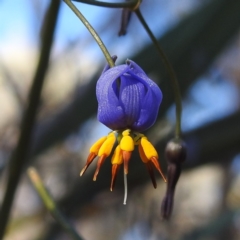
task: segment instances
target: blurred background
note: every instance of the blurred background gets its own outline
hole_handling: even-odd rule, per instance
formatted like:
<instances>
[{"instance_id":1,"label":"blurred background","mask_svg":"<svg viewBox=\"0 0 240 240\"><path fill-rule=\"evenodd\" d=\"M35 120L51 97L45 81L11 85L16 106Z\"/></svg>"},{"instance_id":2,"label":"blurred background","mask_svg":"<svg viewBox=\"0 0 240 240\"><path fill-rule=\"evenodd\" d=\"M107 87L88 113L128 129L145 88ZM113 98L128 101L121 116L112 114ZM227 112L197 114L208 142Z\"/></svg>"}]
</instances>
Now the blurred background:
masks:
<instances>
[{"instance_id":1,"label":"blurred background","mask_svg":"<svg viewBox=\"0 0 240 240\"><path fill-rule=\"evenodd\" d=\"M171 219L167 221L161 220L160 209L166 187L161 178L157 178L158 188L154 189L144 166L137 155L130 162L128 178L129 190L127 205L123 205L123 177L119 174L114 191L110 193L111 165L109 159L105 161L96 182L92 181L93 173L97 164L93 163L83 177L79 178L79 173L86 161L89 147L100 137L107 134L110 130L96 121L97 102L95 95L95 85L99 75L106 62L102 53L87 30L71 10L62 1L59 13L51 55L31 144L29 165L36 167L43 179L45 185L62 211L86 240L101 239L137 240L180 239L240 239L240 59L240 1L234 0L143 0L140 9L145 19L172 63L177 75L183 99L183 114L182 118L183 138L187 142L188 154L176 191L174 207ZM13 1L1 0L0 6L0 201L2 201L5 190L8 161L15 148L20 131L19 126L27 104L29 91L38 61L41 42L42 28L46 12L50 4L50 0L32 0ZM163 93L163 99L156 124L146 133L158 150L162 167L166 173L166 161L164 155L165 144L174 136L175 113L174 98L168 74L148 36L133 13L125 36L118 37L121 20L121 10L94 6L81 3L75 3L99 34L109 50L110 54L118 56L117 64L123 64L128 58L137 62L152 79L158 83ZM71 239L55 221L47 211L24 171L16 194L10 222L5 240L59 239L57 240Z\"/></svg>"}]
</instances>

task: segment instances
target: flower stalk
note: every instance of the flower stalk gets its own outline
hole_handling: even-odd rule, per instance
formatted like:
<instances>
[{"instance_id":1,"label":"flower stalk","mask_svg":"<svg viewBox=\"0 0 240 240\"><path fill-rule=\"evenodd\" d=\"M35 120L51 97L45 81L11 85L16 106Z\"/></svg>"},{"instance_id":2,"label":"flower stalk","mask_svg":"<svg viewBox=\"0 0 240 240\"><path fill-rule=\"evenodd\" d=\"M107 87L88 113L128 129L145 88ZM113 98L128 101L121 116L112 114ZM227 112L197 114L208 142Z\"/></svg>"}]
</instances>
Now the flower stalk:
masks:
<instances>
[{"instance_id":1,"label":"flower stalk","mask_svg":"<svg viewBox=\"0 0 240 240\"><path fill-rule=\"evenodd\" d=\"M102 51L110 67L111 67L115 66L114 61L113 61L109 52L101 39L95 30L83 15L76 7L71 1L72 0L64 0L64 1L69 7L76 15L78 17L88 30L90 32L94 39L97 43Z\"/></svg>"},{"instance_id":2,"label":"flower stalk","mask_svg":"<svg viewBox=\"0 0 240 240\"><path fill-rule=\"evenodd\" d=\"M180 138L181 134L181 114L182 110L181 97L179 86L176 75L172 66L170 62L162 49L159 44L157 40L147 24L140 11L139 8L135 10L135 12L139 20L148 34L155 46L162 60L164 65L168 72L169 73L172 86L174 94L176 109L176 119L175 136L176 138Z\"/></svg>"}]
</instances>

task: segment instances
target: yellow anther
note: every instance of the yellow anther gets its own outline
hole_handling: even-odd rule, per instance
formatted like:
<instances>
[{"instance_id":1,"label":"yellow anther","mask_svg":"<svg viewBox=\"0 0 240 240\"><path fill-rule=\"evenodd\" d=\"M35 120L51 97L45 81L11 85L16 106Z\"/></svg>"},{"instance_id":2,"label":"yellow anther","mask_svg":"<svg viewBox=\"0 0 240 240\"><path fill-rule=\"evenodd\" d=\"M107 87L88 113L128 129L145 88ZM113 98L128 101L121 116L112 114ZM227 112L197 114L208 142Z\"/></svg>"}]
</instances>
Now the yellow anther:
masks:
<instances>
[{"instance_id":1,"label":"yellow anther","mask_svg":"<svg viewBox=\"0 0 240 240\"><path fill-rule=\"evenodd\" d=\"M146 156L140 143L138 146L139 153L141 160L145 163L149 162L149 160Z\"/></svg>"},{"instance_id":2,"label":"yellow anther","mask_svg":"<svg viewBox=\"0 0 240 240\"><path fill-rule=\"evenodd\" d=\"M132 130L128 129L122 132L123 137L124 136L129 136L130 135L130 131Z\"/></svg>"},{"instance_id":3,"label":"yellow anther","mask_svg":"<svg viewBox=\"0 0 240 240\"><path fill-rule=\"evenodd\" d=\"M111 160L111 162L114 166L114 164L118 164L119 165L123 163L123 160L122 151L120 147L120 145L118 145L115 150Z\"/></svg>"},{"instance_id":4,"label":"yellow anther","mask_svg":"<svg viewBox=\"0 0 240 240\"><path fill-rule=\"evenodd\" d=\"M112 149L116 140L116 138L114 134L115 133L110 133L107 137L107 138L103 143L100 148L98 152L98 156L106 155L104 156L108 157L111 153Z\"/></svg>"},{"instance_id":5,"label":"yellow anther","mask_svg":"<svg viewBox=\"0 0 240 240\"><path fill-rule=\"evenodd\" d=\"M148 141L146 137L142 137L140 143L147 158L148 159L150 160L152 157L158 157L158 154L156 150L152 144Z\"/></svg>"},{"instance_id":6,"label":"yellow anther","mask_svg":"<svg viewBox=\"0 0 240 240\"><path fill-rule=\"evenodd\" d=\"M134 142L132 138L132 137L125 135L124 135L120 142L120 146L121 150L127 151L130 152L134 150Z\"/></svg>"},{"instance_id":7,"label":"yellow anther","mask_svg":"<svg viewBox=\"0 0 240 240\"><path fill-rule=\"evenodd\" d=\"M123 160L124 164L124 173L127 174L128 174L128 163L131 157L132 152L134 149L134 141L132 137L130 135L129 137L130 131L131 130L124 130L122 134L123 136L120 142L120 147L122 151Z\"/></svg>"},{"instance_id":8,"label":"yellow anther","mask_svg":"<svg viewBox=\"0 0 240 240\"><path fill-rule=\"evenodd\" d=\"M146 163L150 176L152 180L153 185L156 189L156 183L152 168L151 163L152 163L159 172L161 175L164 181L166 182L166 179L160 167L160 165L158 161L158 154L156 150L152 144L148 141L146 137L142 137L140 142L139 149L139 151L142 161Z\"/></svg>"},{"instance_id":9,"label":"yellow anther","mask_svg":"<svg viewBox=\"0 0 240 240\"><path fill-rule=\"evenodd\" d=\"M140 133L134 132L135 135L137 135L133 138L135 145L139 145L140 141L142 137L145 137L145 135Z\"/></svg>"},{"instance_id":10,"label":"yellow anther","mask_svg":"<svg viewBox=\"0 0 240 240\"><path fill-rule=\"evenodd\" d=\"M91 152L89 153L93 153L97 155L100 148L104 142L107 138L107 136L105 136L101 138L95 142L92 146L89 151Z\"/></svg>"},{"instance_id":11,"label":"yellow anther","mask_svg":"<svg viewBox=\"0 0 240 240\"><path fill-rule=\"evenodd\" d=\"M116 138L114 133L112 132L110 132L107 137L107 138L111 138L112 137Z\"/></svg>"}]
</instances>

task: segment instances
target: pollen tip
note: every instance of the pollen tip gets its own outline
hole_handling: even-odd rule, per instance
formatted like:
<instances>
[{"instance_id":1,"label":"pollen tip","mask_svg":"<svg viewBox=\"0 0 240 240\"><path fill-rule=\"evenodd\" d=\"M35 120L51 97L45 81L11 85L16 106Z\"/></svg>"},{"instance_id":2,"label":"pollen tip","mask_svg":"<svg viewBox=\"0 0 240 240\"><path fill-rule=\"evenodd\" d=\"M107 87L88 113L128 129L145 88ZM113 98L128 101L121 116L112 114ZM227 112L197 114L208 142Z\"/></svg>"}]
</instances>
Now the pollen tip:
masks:
<instances>
[{"instance_id":1,"label":"pollen tip","mask_svg":"<svg viewBox=\"0 0 240 240\"><path fill-rule=\"evenodd\" d=\"M96 171L93 177L93 181L96 181L97 179L98 171Z\"/></svg>"},{"instance_id":2,"label":"pollen tip","mask_svg":"<svg viewBox=\"0 0 240 240\"><path fill-rule=\"evenodd\" d=\"M152 181L154 189L158 188L157 187L157 184L155 180L155 178L153 183Z\"/></svg>"},{"instance_id":3,"label":"pollen tip","mask_svg":"<svg viewBox=\"0 0 240 240\"><path fill-rule=\"evenodd\" d=\"M112 192L114 188L114 185L115 181L113 179L111 182L110 191Z\"/></svg>"},{"instance_id":4,"label":"pollen tip","mask_svg":"<svg viewBox=\"0 0 240 240\"><path fill-rule=\"evenodd\" d=\"M167 179L166 178L162 172L163 171L159 171L159 172L163 179L165 183L167 183Z\"/></svg>"},{"instance_id":5,"label":"pollen tip","mask_svg":"<svg viewBox=\"0 0 240 240\"><path fill-rule=\"evenodd\" d=\"M85 172L87 167L86 166L81 170L80 174L80 178Z\"/></svg>"}]
</instances>

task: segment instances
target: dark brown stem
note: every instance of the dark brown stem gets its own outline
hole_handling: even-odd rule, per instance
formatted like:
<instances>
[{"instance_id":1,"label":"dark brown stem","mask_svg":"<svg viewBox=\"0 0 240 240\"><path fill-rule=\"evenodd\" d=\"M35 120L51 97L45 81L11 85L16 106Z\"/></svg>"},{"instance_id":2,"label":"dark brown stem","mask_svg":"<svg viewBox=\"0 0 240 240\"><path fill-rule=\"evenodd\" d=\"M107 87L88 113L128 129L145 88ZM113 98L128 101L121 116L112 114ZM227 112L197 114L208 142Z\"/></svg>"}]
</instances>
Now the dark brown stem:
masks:
<instances>
[{"instance_id":1,"label":"dark brown stem","mask_svg":"<svg viewBox=\"0 0 240 240\"><path fill-rule=\"evenodd\" d=\"M139 20L148 34L157 50L158 53L163 62L164 65L169 74L175 100L176 108L176 117L175 136L177 138L179 138L181 134L181 114L182 110L181 95L179 86L175 72L171 64L163 50L160 46L157 39L156 38L150 29L148 25L142 15L138 7L135 11L135 12Z\"/></svg>"},{"instance_id":2,"label":"dark brown stem","mask_svg":"<svg viewBox=\"0 0 240 240\"><path fill-rule=\"evenodd\" d=\"M135 7L136 5L137 3L138 5L138 0L133 0L126 2L114 2L116 3L112 2L113 3L101 1L89 0L72 0L72 1L84 3L91 5L99 6L103 7L114 8L131 8L131 9Z\"/></svg>"}]
</instances>

